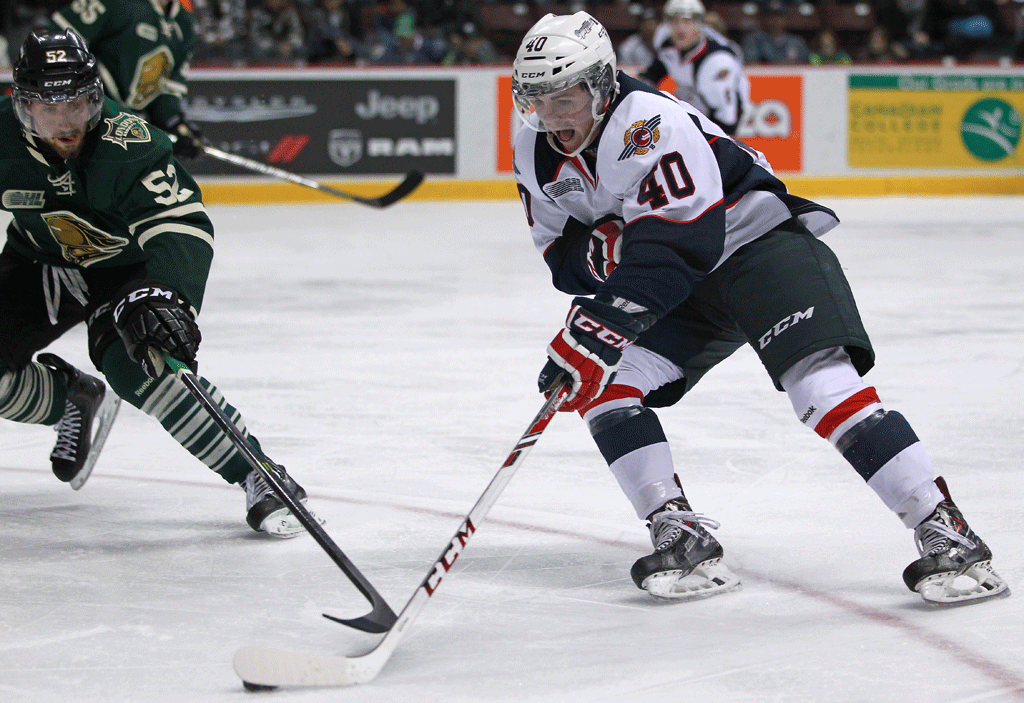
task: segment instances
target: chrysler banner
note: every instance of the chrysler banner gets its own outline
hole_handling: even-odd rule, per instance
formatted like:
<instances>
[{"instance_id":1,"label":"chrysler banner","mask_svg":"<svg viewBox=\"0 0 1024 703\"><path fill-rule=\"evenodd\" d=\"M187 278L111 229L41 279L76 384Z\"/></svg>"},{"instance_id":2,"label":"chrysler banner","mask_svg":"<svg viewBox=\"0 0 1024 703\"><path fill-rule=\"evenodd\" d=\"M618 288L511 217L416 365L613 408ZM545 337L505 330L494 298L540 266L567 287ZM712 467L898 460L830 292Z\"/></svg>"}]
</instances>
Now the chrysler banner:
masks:
<instances>
[{"instance_id":1,"label":"chrysler banner","mask_svg":"<svg viewBox=\"0 0 1024 703\"><path fill-rule=\"evenodd\" d=\"M191 80L185 104L186 115L201 126L205 137L220 149L304 175L368 175L399 174L414 169L436 174L454 174L456 165L455 80L322 79L274 80L217 79L197 76ZM194 173L204 175L241 175L240 168L207 156L189 165Z\"/></svg>"}]
</instances>

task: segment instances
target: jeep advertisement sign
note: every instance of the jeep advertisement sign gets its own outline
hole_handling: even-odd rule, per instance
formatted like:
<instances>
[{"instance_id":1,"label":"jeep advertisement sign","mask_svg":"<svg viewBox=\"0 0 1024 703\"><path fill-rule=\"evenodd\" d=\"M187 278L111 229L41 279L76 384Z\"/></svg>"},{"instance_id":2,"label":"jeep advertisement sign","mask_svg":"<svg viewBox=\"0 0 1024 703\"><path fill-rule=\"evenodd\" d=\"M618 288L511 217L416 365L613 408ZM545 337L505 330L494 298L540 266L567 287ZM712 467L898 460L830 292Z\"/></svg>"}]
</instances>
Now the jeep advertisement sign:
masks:
<instances>
[{"instance_id":1,"label":"jeep advertisement sign","mask_svg":"<svg viewBox=\"0 0 1024 703\"><path fill-rule=\"evenodd\" d=\"M429 174L455 174L456 162L455 80L346 79L250 80L196 75L190 82L185 108L189 118L200 125L206 138L217 148L303 175L330 176L391 175L418 169ZM190 168L196 175L243 175L251 172L208 156L190 164Z\"/></svg>"}]
</instances>

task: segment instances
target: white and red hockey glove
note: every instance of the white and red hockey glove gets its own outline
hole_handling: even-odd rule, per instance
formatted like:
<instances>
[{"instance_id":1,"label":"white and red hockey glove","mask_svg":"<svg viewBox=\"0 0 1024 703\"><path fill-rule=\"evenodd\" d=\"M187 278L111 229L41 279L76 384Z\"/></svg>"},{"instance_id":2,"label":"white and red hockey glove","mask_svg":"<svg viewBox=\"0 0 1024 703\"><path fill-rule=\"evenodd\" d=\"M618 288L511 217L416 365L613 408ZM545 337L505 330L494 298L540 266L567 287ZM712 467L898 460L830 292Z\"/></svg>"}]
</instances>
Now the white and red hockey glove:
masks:
<instances>
[{"instance_id":1,"label":"white and red hockey glove","mask_svg":"<svg viewBox=\"0 0 1024 703\"><path fill-rule=\"evenodd\" d=\"M587 263L591 273L597 280L604 282L616 267L621 259L622 233L625 222L617 217L596 225L590 236L587 255Z\"/></svg>"},{"instance_id":2,"label":"white and red hockey glove","mask_svg":"<svg viewBox=\"0 0 1024 703\"><path fill-rule=\"evenodd\" d=\"M538 386L542 392L549 393L564 373L572 378L572 391L560 407L560 411L576 411L586 406L601 394L614 377L624 349L635 340L645 327L639 318L617 307L585 297L576 297L564 327L546 349L549 357L538 378Z\"/></svg>"}]
</instances>

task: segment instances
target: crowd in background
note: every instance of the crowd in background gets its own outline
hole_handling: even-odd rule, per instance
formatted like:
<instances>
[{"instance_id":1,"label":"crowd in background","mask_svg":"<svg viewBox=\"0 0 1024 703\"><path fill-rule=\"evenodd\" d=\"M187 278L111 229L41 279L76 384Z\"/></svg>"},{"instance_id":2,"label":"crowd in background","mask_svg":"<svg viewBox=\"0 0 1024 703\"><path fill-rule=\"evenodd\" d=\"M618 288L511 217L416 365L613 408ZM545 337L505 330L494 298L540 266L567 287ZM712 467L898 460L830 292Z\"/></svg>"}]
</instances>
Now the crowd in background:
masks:
<instances>
[{"instance_id":1,"label":"crowd in background","mask_svg":"<svg viewBox=\"0 0 1024 703\"><path fill-rule=\"evenodd\" d=\"M522 32L501 32L482 21L484 6L498 4L491 0L187 0L195 16L199 41L192 65L484 65L510 62ZM710 0L706 21L732 40L747 64L783 63L808 64L886 63L942 60L973 61L1024 60L1024 0L853 0L819 0L813 5L802 0L749 0L744 10L758 19L754 27L744 28L726 22ZM643 66L653 57L652 37L660 20L660 3L640 3L627 0L595 0L560 5L540 0L501 0L520 15L537 16L547 11L563 13L623 2L638 21L635 33L615 37L621 65ZM70 0L6 0L0 10L0 68L9 64L24 36L54 10ZM857 2L873 20L872 26L853 32L792 27L789 18L840 2Z\"/></svg>"}]
</instances>

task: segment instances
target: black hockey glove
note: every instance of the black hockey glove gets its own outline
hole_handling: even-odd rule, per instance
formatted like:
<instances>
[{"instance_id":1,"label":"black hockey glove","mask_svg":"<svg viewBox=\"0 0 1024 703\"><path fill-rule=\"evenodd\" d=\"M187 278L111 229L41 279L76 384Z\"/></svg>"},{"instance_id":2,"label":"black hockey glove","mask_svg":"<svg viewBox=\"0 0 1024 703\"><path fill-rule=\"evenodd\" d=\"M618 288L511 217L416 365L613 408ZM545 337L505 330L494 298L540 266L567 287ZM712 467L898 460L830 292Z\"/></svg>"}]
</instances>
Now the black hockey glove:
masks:
<instances>
[{"instance_id":1,"label":"black hockey glove","mask_svg":"<svg viewBox=\"0 0 1024 703\"><path fill-rule=\"evenodd\" d=\"M568 316L565 328L552 340L547 350L549 358L538 377L538 386L543 393L551 392L553 383L561 374L566 373L572 378L572 391L560 408L561 411L573 411L582 409L602 394L615 375L624 349L635 340L644 329L646 320L610 304L584 297L576 297Z\"/></svg>"},{"instance_id":2,"label":"black hockey glove","mask_svg":"<svg viewBox=\"0 0 1024 703\"><path fill-rule=\"evenodd\" d=\"M198 126L186 119L184 113L180 113L171 117L165 125L165 130L174 139L173 152L176 157L183 160L191 160L197 158L202 152L202 131Z\"/></svg>"},{"instance_id":3,"label":"black hockey glove","mask_svg":"<svg viewBox=\"0 0 1024 703\"><path fill-rule=\"evenodd\" d=\"M188 365L194 374L197 370L196 357L201 340L201 334L187 303L177 293L174 289L157 281L145 280L132 282L121 291L113 313L114 325L124 343L129 356L140 365L148 375L155 378L161 375L164 369L163 352Z\"/></svg>"}]
</instances>

